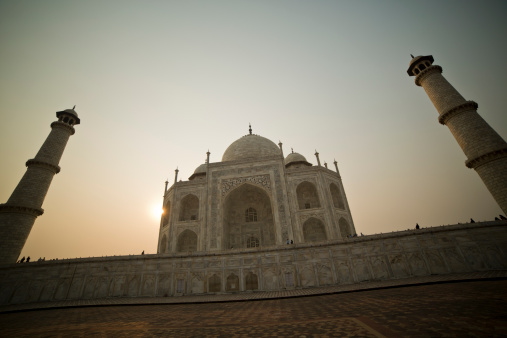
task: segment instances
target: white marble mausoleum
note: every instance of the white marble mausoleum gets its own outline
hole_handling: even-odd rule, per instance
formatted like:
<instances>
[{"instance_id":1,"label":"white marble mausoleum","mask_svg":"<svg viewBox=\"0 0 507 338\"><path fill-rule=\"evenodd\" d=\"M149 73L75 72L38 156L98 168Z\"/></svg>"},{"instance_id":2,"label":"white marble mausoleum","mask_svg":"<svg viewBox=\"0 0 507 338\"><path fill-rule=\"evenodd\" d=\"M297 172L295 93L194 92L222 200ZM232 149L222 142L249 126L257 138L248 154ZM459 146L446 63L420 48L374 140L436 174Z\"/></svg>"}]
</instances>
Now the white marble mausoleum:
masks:
<instances>
[{"instance_id":1,"label":"white marble mausoleum","mask_svg":"<svg viewBox=\"0 0 507 338\"><path fill-rule=\"evenodd\" d=\"M233 249L262 247L263 248L285 246L289 243L308 243L332 240L343 240L356 233L342 182L336 162L334 172L321 164L316 152L318 165L311 165L302 154L292 152L284 157L282 144L277 145L269 139L253 134L250 127L250 133L236 140L225 150L221 162L209 163L209 151L206 163L199 165L187 181L177 181L164 193L164 213L161 220L158 248L158 253L227 251Z\"/></svg>"}]
</instances>

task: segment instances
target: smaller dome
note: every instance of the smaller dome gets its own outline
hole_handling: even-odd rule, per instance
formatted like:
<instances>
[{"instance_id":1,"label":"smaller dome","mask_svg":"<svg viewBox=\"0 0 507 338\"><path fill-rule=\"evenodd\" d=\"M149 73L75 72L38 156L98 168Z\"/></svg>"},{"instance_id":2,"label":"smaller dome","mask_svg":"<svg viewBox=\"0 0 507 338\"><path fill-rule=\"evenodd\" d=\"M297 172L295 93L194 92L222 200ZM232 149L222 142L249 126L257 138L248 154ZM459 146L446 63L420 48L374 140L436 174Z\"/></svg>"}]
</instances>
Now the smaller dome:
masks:
<instances>
[{"instance_id":1,"label":"smaller dome","mask_svg":"<svg viewBox=\"0 0 507 338\"><path fill-rule=\"evenodd\" d=\"M287 167L294 164L303 164L307 166L311 166L311 164L307 162L306 158L302 155L298 153L294 152L292 152L285 158L284 162L286 167Z\"/></svg>"},{"instance_id":2,"label":"smaller dome","mask_svg":"<svg viewBox=\"0 0 507 338\"><path fill-rule=\"evenodd\" d=\"M194 174L202 173L206 173L206 163L200 165L195 169Z\"/></svg>"},{"instance_id":3,"label":"smaller dome","mask_svg":"<svg viewBox=\"0 0 507 338\"><path fill-rule=\"evenodd\" d=\"M205 175L206 177L207 167L205 163L200 165L195 169L195 170L193 174L189 177L189 180L193 180L197 177L201 177L202 179Z\"/></svg>"}]
</instances>

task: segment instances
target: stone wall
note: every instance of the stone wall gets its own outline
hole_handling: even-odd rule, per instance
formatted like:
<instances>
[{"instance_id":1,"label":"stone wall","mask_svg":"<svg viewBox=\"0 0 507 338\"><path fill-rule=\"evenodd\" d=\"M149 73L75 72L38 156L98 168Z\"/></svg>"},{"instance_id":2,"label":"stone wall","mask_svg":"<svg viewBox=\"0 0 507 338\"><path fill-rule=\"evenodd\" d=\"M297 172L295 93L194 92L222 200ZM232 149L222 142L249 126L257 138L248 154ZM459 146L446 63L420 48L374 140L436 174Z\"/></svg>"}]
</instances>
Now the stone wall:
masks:
<instances>
[{"instance_id":1,"label":"stone wall","mask_svg":"<svg viewBox=\"0 0 507 338\"><path fill-rule=\"evenodd\" d=\"M209 293L262 291L357 283L374 280L400 279L415 276L507 269L507 221L461 224L352 238L345 241L337 240L311 244L295 244L280 248L231 250L227 252L129 256L76 259L4 265L0 266L0 305L73 299L88 299L112 297L159 297Z\"/></svg>"}]
</instances>

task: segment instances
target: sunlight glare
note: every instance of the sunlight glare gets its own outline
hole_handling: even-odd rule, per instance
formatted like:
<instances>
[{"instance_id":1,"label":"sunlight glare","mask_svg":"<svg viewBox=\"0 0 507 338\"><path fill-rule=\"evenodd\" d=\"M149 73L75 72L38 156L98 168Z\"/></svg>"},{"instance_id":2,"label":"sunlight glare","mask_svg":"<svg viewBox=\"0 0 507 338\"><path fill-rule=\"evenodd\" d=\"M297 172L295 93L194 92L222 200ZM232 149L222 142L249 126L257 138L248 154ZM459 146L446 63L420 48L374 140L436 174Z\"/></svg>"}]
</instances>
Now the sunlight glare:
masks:
<instances>
[{"instance_id":1,"label":"sunlight glare","mask_svg":"<svg viewBox=\"0 0 507 338\"><path fill-rule=\"evenodd\" d=\"M151 210L151 214L153 218L158 219L159 219L164 212L164 210L159 206L161 205L154 205L156 206L152 206Z\"/></svg>"}]
</instances>

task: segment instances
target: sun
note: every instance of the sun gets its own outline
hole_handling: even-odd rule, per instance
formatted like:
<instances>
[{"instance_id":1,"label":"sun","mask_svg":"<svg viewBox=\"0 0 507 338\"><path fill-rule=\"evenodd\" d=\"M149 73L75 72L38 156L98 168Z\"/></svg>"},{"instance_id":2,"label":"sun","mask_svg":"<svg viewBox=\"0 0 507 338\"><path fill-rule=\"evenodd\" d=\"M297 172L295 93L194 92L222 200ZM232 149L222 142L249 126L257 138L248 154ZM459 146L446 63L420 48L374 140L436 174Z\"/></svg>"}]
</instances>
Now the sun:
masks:
<instances>
[{"instance_id":1,"label":"sun","mask_svg":"<svg viewBox=\"0 0 507 338\"><path fill-rule=\"evenodd\" d=\"M152 217L156 219L160 219L161 216L164 212L163 207L162 209L160 205L153 205L151 208L151 213Z\"/></svg>"}]
</instances>

